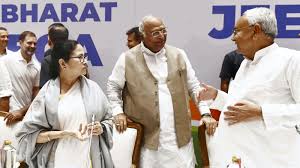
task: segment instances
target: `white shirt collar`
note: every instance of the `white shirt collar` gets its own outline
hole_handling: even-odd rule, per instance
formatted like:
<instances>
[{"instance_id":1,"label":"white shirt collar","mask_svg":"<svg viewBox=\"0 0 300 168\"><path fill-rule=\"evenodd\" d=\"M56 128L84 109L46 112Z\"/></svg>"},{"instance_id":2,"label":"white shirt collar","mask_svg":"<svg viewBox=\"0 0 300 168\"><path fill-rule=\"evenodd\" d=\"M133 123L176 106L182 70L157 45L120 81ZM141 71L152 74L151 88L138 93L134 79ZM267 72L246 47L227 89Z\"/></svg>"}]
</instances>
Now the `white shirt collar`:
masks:
<instances>
[{"instance_id":1,"label":"white shirt collar","mask_svg":"<svg viewBox=\"0 0 300 168\"><path fill-rule=\"evenodd\" d=\"M0 54L0 56L3 56L7 55L7 48L6 48L4 53L2 54Z\"/></svg>"},{"instance_id":2,"label":"white shirt collar","mask_svg":"<svg viewBox=\"0 0 300 168\"><path fill-rule=\"evenodd\" d=\"M160 57L165 56L165 51L166 53L165 48L162 48L159 52L155 53L152 52L152 51L145 47L146 46L142 43L144 42L141 42L141 47L142 53L147 55L150 56L155 56Z\"/></svg>"},{"instance_id":3,"label":"white shirt collar","mask_svg":"<svg viewBox=\"0 0 300 168\"><path fill-rule=\"evenodd\" d=\"M33 55L31 59L28 63L27 62L23 57L21 53L21 49L19 49L16 54L16 57L18 61L22 61L26 63L29 65L30 64L34 64L33 59Z\"/></svg>"},{"instance_id":4,"label":"white shirt collar","mask_svg":"<svg viewBox=\"0 0 300 168\"><path fill-rule=\"evenodd\" d=\"M254 64L258 63L261 58L269 53L279 47L276 43L274 43L271 45L266 47L259 50L255 53L254 58L252 62L252 64Z\"/></svg>"}]
</instances>

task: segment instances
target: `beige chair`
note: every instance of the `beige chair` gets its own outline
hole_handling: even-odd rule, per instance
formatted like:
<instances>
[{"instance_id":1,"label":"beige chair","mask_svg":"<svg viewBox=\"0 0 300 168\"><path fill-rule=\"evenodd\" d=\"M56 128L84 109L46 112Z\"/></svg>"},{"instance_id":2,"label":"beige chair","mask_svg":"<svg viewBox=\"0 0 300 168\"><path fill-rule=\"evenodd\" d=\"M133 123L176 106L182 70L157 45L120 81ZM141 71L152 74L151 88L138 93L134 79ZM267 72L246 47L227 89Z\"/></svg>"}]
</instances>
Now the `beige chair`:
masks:
<instances>
[{"instance_id":1,"label":"beige chair","mask_svg":"<svg viewBox=\"0 0 300 168\"><path fill-rule=\"evenodd\" d=\"M118 133L114 126L113 139L113 147L111 150L112 159L113 159L115 166L115 168L139 168L140 157L141 149L143 134L143 129L141 124L136 123L132 122L128 122L126 131L122 133Z\"/></svg>"}]
</instances>

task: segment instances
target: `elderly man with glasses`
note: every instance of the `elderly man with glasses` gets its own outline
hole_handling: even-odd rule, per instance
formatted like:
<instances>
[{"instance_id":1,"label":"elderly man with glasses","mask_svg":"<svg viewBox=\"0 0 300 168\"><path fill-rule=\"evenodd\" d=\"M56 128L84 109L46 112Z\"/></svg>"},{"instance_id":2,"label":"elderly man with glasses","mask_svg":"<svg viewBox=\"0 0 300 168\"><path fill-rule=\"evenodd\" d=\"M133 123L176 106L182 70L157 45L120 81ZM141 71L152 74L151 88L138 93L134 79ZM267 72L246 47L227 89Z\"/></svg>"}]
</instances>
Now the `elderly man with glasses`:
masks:
<instances>
[{"instance_id":1,"label":"elderly man with glasses","mask_svg":"<svg viewBox=\"0 0 300 168\"><path fill-rule=\"evenodd\" d=\"M154 167L167 168L173 167L188 168L194 168L195 164L193 145L191 137L191 113L189 107L189 96L196 98L200 90L199 82L191 65L184 51L178 48L172 46L166 45L167 29L162 20L153 16L145 16L140 24L139 29L143 36L142 42L138 45L122 54L116 64L108 81L108 98L111 103L117 130L123 132L126 128L128 118L143 125L144 129L144 139L141 157L141 167L154 168ZM203 116L203 120L207 125L209 134L213 134L217 122L210 116L210 111L205 103L199 101L199 107Z\"/></svg>"},{"instance_id":2,"label":"elderly man with glasses","mask_svg":"<svg viewBox=\"0 0 300 168\"><path fill-rule=\"evenodd\" d=\"M298 132L300 120L300 55L298 51L280 47L274 42L277 32L277 22L274 12L266 8L254 8L245 12L241 18L237 21L232 39L236 43L238 51L243 54L245 58L240 67L234 80L230 86L227 94L212 87L207 85L205 87L206 92L200 93L200 100L215 99L212 105L222 111L217 129L209 144L210 162L210 167L223 168L228 164L234 156L239 157L243 165L248 168L297 168L300 164L299 156L300 146L300 136Z\"/></svg>"}]
</instances>

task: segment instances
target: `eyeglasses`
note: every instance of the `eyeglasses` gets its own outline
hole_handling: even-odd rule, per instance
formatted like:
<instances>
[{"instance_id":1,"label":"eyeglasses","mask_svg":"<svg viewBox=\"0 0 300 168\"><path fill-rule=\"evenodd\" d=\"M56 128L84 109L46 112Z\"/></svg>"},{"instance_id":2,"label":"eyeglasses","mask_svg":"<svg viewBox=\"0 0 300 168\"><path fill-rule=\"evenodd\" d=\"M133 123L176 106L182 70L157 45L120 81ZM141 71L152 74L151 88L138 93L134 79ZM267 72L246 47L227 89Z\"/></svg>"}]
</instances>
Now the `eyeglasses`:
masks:
<instances>
[{"instance_id":1,"label":"eyeglasses","mask_svg":"<svg viewBox=\"0 0 300 168\"><path fill-rule=\"evenodd\" d=\"M69 58L78 58L79 59L81 63L86 62L87 62L88 58L87 54L81 54L77 56L72 56Z\"/></svg>"},{"instance_id":2,"label":"eyeglasses","mask_svg":"<svg viewBox=\"0 0 300 168\"><path fill-rule=\"evenodd\" d=\"M160 30L158 30L151 32L152 37L156 38L156 37L160 36L161 32L164 36L165 35L167 34L167 30L168 29L164 28Z\"/></svg>"},{"instance_id":3,"label":"eyeglasses","mask_svg":"<svg viewBox=\"0 0 300 168\"><path fill-rule=\"evenodd\" d=\"M233 36L237 35L242 29L248 28L253 26L255 25L250 25L240 28L235 28L233 31Z\"/></svg>"}]
</instances>

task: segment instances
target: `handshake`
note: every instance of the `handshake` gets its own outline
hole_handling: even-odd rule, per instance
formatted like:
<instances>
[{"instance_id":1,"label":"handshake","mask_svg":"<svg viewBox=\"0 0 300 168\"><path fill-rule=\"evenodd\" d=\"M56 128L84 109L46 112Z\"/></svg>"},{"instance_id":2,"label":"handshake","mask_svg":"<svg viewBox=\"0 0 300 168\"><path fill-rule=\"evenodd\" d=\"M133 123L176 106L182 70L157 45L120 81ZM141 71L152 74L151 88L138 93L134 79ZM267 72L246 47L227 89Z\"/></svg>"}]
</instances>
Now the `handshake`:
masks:
<instances>
[{"instance_id":1,"label":"handshake","mask_svg":"<svg viewBox=\"0 0 300 168\"><path fill-rule=\"evenodd\" d=\"M214 100L216 98L218 91L217 89L209 85L207 85L203 83L201 83L202 88L201 89L198 93L197 98L198 102L201 101L210 100Z\"/></svg>"}]
</instances>

